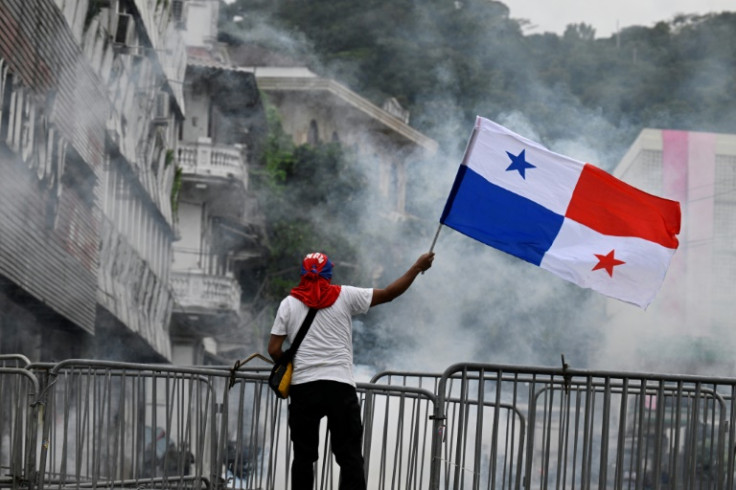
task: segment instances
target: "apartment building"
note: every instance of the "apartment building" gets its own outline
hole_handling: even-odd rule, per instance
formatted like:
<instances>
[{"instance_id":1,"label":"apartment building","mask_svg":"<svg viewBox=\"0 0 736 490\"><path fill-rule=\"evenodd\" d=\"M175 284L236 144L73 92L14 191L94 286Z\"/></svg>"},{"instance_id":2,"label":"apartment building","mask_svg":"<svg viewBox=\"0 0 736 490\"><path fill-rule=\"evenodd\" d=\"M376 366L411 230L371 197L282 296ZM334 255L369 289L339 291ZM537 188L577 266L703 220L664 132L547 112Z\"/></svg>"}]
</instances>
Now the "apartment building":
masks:
<instances>
[{"instance_id":1,"label":"apartment building","mask_svg":"<svg viewBox=\"0 0 736 490\"><path fill-rule=\"evenodd\" d=\"M232 48L232 57L240 66L253 66L259 88L267 95L269 102L276 107L285 132L291 135L295 144L326 142L339 142L346 147L354 149L373 170L369 175L375 179L372 183L378 191L384 205L382 211L389 215L400 218L407 214L408 163L434 155L438 148L438 143L409 125L410 114L393 98L389 98L379 107L333 79L322 77L297 63L289 66L289 61L271 64L276 59L272 56L261 57L255 46L242 45Z\"/></svg>"},{"instance_id":2,"label":"apartment building","mask_svg":"<svg viewBox=\"0 0 736 490\"><path fill-rule=\"evenodd\" d=\"M176 234L171 206L176 170L176 136L184 114L182 83L186 59L176 28L175 3L146 0L81 1L77 0L4 0L0 5L0 156L4 177L0 182L0 350L22 353L34 360L90 357L144 361L168 361L171 355L168 327L173 302L169 280L171 246Z\"/></svg>"},{"instance_id":3,"label":"apartment building","mask_svg":"<svg viewBox=\"0 0 736 490\"><path fill-rule=\"evenodd\" d=\"M254 329L252 312L242 301L243 287L256 289L251 268L264 254L265 225L254 195L249 188L249 172L253 164L253 152L265 127L265 117L253 71L232 66L225 46L217 42L217 1L200 0L184 3L182 14L183 32L188 54L184 90L184 97L188 115L180 131L177 158L181 168L181 186L178 204L178 241L174 244L171 282L175 295L170 332L174 351L174 363L181 364L231 363L256 351L265 352Z\"/></svg>"},{"instance_id":4,"label":"apartment building","mask_svg":"<svg viewBox=\"0 0 736 490\"><path fill-rule=\"evenodd\" d=\"M662 288L655 301L647 311L634 311L624 305L609 303L609 314L612 322L623 316L630 322L641 322L647 325L640 333L657 332L658 339L651 362L658 362L663 355L678 365L679 372L698 371L697 364L719 363L724 374L733 369L730 351L735 344L730 332L736 309L731 282L736 272L736 135L646 128L639 135L614 171L616 176L651 193L679 201L682 209L682 228L679 237L680 245L674 256Z\"/></svg>"}]
</instances>

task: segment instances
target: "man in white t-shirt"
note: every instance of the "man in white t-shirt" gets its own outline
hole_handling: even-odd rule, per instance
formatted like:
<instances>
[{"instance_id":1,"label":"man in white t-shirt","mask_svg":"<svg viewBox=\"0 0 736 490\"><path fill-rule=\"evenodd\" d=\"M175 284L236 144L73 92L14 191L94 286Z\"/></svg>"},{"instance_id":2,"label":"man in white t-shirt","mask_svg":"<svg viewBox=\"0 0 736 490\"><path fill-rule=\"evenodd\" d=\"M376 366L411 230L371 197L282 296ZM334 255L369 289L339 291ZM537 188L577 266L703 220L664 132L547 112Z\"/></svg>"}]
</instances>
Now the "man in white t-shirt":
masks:
<instances>
[{"instance_id":1,"label":"man in white t-shirt","mask_svg":"<svg viewBox=\"0 0 736 490\"><path fill-rule=\"evenodd\" d=\"M281 356L283 343L287 338L292 342L311 307L319 310L295 355L290 389L289 422L294 453L292 465L292 490L311 490L313 486L313 463L318 460L319 426L322 417L327 416L333 454L341 468L339 490L364 490L366 486L362 448L362 422L353 373L352 316L367 312L370 307L391 301L405 292L419 274L430 268L434 259L434 252L424 253L402 276L383 289L377 289L332 285L332 263L325 254L310 253L303 259L300 282L280 304L271 332L268 348L269 355L275 360Z\"/></svg>"}]
</instances>

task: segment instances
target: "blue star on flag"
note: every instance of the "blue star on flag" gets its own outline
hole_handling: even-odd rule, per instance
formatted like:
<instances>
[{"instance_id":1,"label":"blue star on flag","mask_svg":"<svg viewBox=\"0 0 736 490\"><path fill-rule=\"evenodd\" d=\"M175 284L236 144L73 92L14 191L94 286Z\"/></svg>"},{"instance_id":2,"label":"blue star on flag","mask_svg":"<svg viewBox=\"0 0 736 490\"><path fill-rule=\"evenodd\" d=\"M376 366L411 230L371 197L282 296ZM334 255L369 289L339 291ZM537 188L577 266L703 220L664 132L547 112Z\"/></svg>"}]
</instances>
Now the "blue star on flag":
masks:
<instances>
[{"instance_id":1,"label":"blue star on flag","mask_svg":"<svg viewBox=\"0 0 736 490\"><path fill-rule=\"evenodd\" d=\"M536 167L525 160L525 150L522 150L519 155L514 155L506 150L506 152L512 162L507 168L506 171L510 171L517 170L521 176L521 177L525 179L525 170L529 168L534 168Z\"/></svg>"}]
</instances>

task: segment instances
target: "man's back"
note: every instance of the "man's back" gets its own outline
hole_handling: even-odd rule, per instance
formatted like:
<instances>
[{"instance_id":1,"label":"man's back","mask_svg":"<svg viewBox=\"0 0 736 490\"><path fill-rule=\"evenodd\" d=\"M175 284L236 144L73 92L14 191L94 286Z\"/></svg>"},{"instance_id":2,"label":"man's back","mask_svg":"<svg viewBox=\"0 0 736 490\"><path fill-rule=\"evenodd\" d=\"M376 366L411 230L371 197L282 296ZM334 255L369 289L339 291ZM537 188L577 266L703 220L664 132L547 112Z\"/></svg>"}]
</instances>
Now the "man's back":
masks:
<instances>
[{"instance_id":1,"label":"man's back","mask_svg":"<svg viewBox=\"0 0 736 490\"><path fill-rule=\"evenodd\" d=\"M291 384L298 384L318 380L332 380L346 383L354 386L353 372L352 315L364 313L369 309L373 290L348 286L342 286L337 300L330 306L319 310L308 332L297 351L294 361L294 371ZM309 307L291 295L283 300L279 308L274 325L275 331L292 341L306 316Z\"/></svg>"}]
</instances>

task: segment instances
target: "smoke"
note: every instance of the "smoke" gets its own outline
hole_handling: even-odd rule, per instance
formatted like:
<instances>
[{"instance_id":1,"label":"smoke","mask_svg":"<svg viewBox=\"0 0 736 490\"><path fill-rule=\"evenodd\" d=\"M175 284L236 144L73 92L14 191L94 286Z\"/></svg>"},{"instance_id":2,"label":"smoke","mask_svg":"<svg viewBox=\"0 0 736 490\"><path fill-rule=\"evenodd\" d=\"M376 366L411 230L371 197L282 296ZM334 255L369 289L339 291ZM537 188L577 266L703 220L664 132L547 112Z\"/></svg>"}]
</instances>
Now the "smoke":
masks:
<instances>
[{"instance_id":1,"label":"smoke","mask_svg":"<svg viewBox=\"0 0 736 490\"><path fill-rule=\"evenodd\" d=\"M572 367L606 370L635 370L655 368L666 371L698 370L695 366L676 365L660 355L661 363L646 357L663 347L662 338L675 339L688 331L685 325L673 329L677 319L667 309L667 305L654 305L646 310L611 300L568 283L539 268L481 244L450 229L441 228L435 247L436 257L433 267L417 278L410 290L392 303L372 309L366 317L355 320L355 351L361 377L382 369L441 372L452 363L475 362L559 366L561 354ZM640 129L624 118L612 123L601 110L587 108L566 90L543 85L532 72L525 93L539 110L556 115L553 127L541 127L535 114L518 110L494 111L487 107L463 108L451 88L463 77L447 62L428 75L440 88L415 103L421 105L420 124L429 120L441 148L432 156L420 152L408 158L408 219L396 220L374 210L385 198L371 187L361 195L364 212L347 233L360 247L362 269L373 272L377 283L357 286L383 287L403 273L432 244L440 216L472 128L469 111L489 118L532 140L536 140L556 152L612 171ZM247 35L252 39L257 32L268 37L257 42L293 52L295 44L306 54L309 50L300 35L273 27L261 26ZM375 171L374 162L365 159L358 162L366 176ZM507 46L506 57L525 56L521 48L517 53ZM422 37L434 35L423 25ZM403 25L402 29L410 33L415 26ZM301 57L307 61L316 58L312 53ZM340 276L339 267L335 272L336 283Z\"/></svg>"},{"instance_id":2,"label":"smoke","mask_svg":"<svg viewBox=\"0 0 736 490\"><path fill-rule=\"evenodd\" d=\"M406 294L389 305L381 306L368 314L374 322L370 327L361 325L355 338L362 340L370 336L363 329L373 328L373 341L369 348L356 344L357 360L385 369L441 371L454 362L474 362L543 365L559 365L563 354L569 363L578 367L589 366L591 355L602 348L605 300L596 294L565 282L543 270L479 243L448 228L442 227L435 246L436 259L432 269L418 278ZM401 260L396 260L395 269L384 274L382 287L403 272L417 255L429 249L472 127L451 116L462 112L444 109L456 105L449 97L435 117L443 121L447 142L433 158L419 157L412 166L410 188L413 201L411 212L421 220L413 235L403 235L405 226L368 217L365 229L375 230L378 226L391 242L402 245ZM617 131L598 114L581 114L582 110L575 115L589 122L589 132L576 139L563 139L545 142L551 150L587 161L610 158L591 143L606 133ZM531 118L520 112L514 111L499 115L498 122L531 139L541 141L540 131ZM548 90L549 99L546 103L559 105L561 113L572 110L552 98L552 92Z\"/></svg>"},{"instance_id":3,"label":"smoke","mask_svg":"<svg viewBox=\"0 0 736 490\"><path fill-rule=\"evenodd\" d=\"M434 249L436 257L433 267L415 280L408 292L391 303L371 310L364 321L356 323L355 340L356 362L370 365L376 370L384 369L440 372L452 364L462 362L559 365L561 353L579 366L588 364L588 353L598 348L602 312L600 299L588 291L573 286L536 267L481 244L444 226L440 230ZM381 196L368 194L364 207L368 211L362 216L353 234L360 244L361 236L380 237L380 241L362 239L363 267L369 270L383 268L377 283L368 286L383 287L403 273L419 255L429 249L439 224L439 218L451 187L470 132L461 122L446 118L457 145L441 148L435 156L418 155L410 167L409 191L413 201L409 211L415 218L406 222L393 221L380 214L369 212ZM522 114L514 113L500 121L518 131L534 127Z\"/></svg>"},{"instance_id":4,"label":"smoke","mask_svg":"<svg viewBox=\"0 0 736 490\"><path fill-rule=\"evenodd\" d=\"M359 372L384 369L398 369L440 372L451 364L464 361L557 365L561 354L578 365L587 363L587 355L598 339L600 300L587 291L576 289L545 271L476 242L448 228L442 228L435 246L436 258L433 268L418 278L408 292L391 303L374 309L355 323L355 346L356 362L370 367ZM344 230L360 248L362 269L375 272L376 283L359 286L383 287L402 274L420 254L428 250L438 226L440 216L472 128L462 116L463 110L450 92L429 99L422 114L434 120L435 132L442 136L439 151L433 157L419 151L408 158L408 210L413 219L395 220L383 213L373 212L385 199L373 186L365 190L362 207L365 211L351 230ZM498 122L532 139L539 139L539 130L528 115L513 112L503 115ZM259 29L268 38L257 42L277 49L282 41L285 52L294 52L294 44L300 37L271 27ZM443 86L451 87L459 76L447 65L439 68L436 76ZM565 140L557 151L572 149L581 154L591 147L584 141ZM375 162L365 158L358 162L364 175L372 175ZM594 128L606 127L603 119L598 117ZM341 273L337 267L334 279L339 282ZM554 90L538 89L552 97ZM254 39L252 30L245 38ZM580 115L567 114L570 119Z\"/></svg>"}]
</instances>

